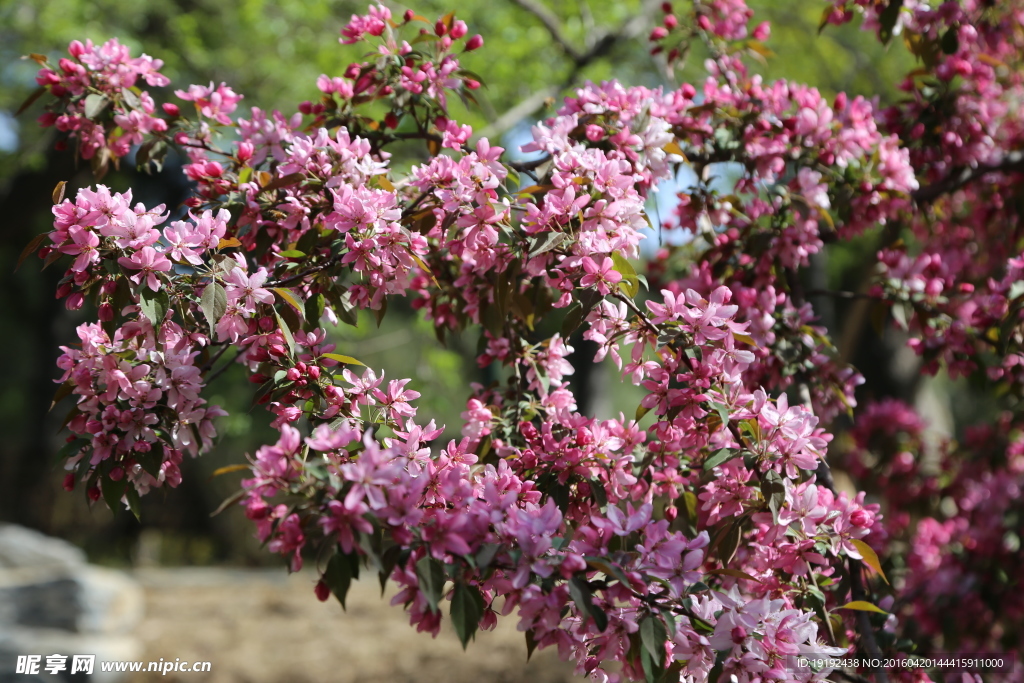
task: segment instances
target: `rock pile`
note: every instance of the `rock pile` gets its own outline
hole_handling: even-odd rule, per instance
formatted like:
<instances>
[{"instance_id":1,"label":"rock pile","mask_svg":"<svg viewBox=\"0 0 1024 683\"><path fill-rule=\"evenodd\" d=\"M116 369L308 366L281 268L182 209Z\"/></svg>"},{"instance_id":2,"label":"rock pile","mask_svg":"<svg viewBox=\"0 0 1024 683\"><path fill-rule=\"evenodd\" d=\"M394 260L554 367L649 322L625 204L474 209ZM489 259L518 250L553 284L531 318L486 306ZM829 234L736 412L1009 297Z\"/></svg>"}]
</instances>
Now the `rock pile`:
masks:
<instances>
[{"instance_id":1,"label":"rock pile","mask_svg":"<svg viewBox=\"0 0 1024 683\"><path fill-rule=\"evenodd\" d=\"M143 616L143 594L135 582L122 573L88 564L82 550L70 544L17 525L0 524L0 683L55 683L59 681L107 683L123 680L123 674L101 672L99 663L105 661L136 660L141 654L141 646L134 633ZM73 655L96 655L92 673L71 673ZM29 655L41 655L38 673L17 673L18 657ZM46 669L49 655L65 656L63 669L50 674Z\"/></svg>"}]
</instances>

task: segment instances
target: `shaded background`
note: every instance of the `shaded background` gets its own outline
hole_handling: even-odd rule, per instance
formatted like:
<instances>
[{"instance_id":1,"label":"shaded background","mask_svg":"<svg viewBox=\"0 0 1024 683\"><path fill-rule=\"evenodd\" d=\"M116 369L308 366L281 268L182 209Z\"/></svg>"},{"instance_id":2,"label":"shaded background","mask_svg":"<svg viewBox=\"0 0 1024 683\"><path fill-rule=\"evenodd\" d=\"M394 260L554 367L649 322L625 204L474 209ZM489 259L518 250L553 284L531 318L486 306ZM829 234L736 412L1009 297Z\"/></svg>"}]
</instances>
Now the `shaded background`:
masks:
<instances>
[{"instance_id":1,"label":"shaded background","mask_svg":"<svg viewBox=\"0 0 1024 683\"><path fill-rule=\"evenodd\" d=\"M183 463L184 482L176 489L155 490L143 499L141 523L124 510L113 516L103 505L88 506L83 491L63 492L56 454L65 436L56 432L69 404L49 412L60 345L75 342L74 327L94 317L90 309L70 313L53 297L61 266L42 271L40 262L32 257L15 273L16 258L32 237L51 228L51 192L58 181L68 180L67 197L92 181L87 169L76 168L70 154L52 151L53 131L36 127L39 102L17 117L13 114L35 88L36 63L20 57L34 51L59 59L71 39L103 41L115 36L133 49L161 59L174 87L223 80L245 96L237 115L254 105L291 113L300 101L318 97L314 81L319 74L337 75L366 48L338 45L338 31L365 3L336 0L150 0L144 3L107 0L52 0L45 2L0 1L0 328L0 352L7 376L0 389L0 521L16 522L83 546L92 562L120 567L280 565L280 559L261 551L240 508L211 518L210 513L236 489L241 472L213 478L216 468L238 463L274 436L263 409L249 410L253 389L238 367L210 385L206 397L232 413L217 426L222 438L212 453ZM511 150L522 144L531 124L576 84L615 77L630 85L665 86L703 79L702 55L695 53L671 81L648 51L647 33L661 19L660 2L551 1L546 7L535 0L462 0L446 3L427 0L411 7L431 19L452 9L487 41L483 50L464 56L463 65L484 77L479 109L469 111L453 102L453 116ZM140 575L163 618L147 620L142 636L154 641L216 633L236 643L250 641L252 624L277 618L281 631L338 629L336 606L329 618L311 597L312 579L302 575L255 587L206 573L174 574L152 568ZM823 3L786 6L765 0L749 4L772 23L771 50L761 70L767 78L783 77L817 86L828 98L840 90L894 102L898 78L912 67L912 57L898 40L887 50L853 26L817 33ZM469 382L484 380L473 359L478 333L470 331L442 346L435 340L431 325L395 300L380 330L366 315L357 328L343 326L335 332L340 350L395 378L411 377L418 392L419 419L449 425L444 439L456 437ZM813 301L843 353L867 376L859 397L896 396L925 407L934 428L947 433L990 409L984 400L960 401L950 410L948 379L922 385L916 359L899 338L878 338L858 303ZM575 387L583 409L605 417L620 410L632 414L641 396L636 388L619 384L613 368L591 364L593 350L576 338ZM856 290L867 275L862 264L875 243L866 238L830 247L809 269L812 288ZM117 191L132 189L136 201L177 207L188 191L173 157L160 175L137 174L128 163L103 181ZM249 610L196 612L188 601L208 601L214 596L244 602ZM387 675L431 678L417 663L404 675L400 660ZM393 160L399 169L422 160L412 151ZM656 213L671 224L671 203L663 197ZM239 654L239 671L255 661ZM264 676L240 674L238 680L269 680ZM555 40L549 26L556 25L563 44ZM157 93L157 101L173 99L171 92ZM389 2L397 16L407 7ZM440 666L439 676L460 677Z\"/></svg>"}]
</instances>

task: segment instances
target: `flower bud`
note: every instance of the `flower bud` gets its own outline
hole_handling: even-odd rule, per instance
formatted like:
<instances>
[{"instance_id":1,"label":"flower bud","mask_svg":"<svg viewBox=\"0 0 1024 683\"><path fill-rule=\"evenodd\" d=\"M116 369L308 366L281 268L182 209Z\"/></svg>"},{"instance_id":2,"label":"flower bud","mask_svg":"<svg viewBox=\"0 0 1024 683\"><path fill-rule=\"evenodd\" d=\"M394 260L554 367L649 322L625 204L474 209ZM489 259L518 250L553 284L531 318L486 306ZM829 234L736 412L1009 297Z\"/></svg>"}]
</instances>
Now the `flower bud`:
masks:
<instances>
[{"instance_id":1,"label":"flower bud","mask_svg":"<svg viewBox=\"0 0 1024 683\"><path fill-rule=\"evenodd\" d=\"M81 42L77 40L73 40L69 45L68 52L73 58L77 59L86 52L86 48Z\"/></svg>"},{"instance_id":2,"label":"flower bud","mask_svg":"<svg viewBox=\"0 0 1024 683\"><path fill-rule=\"evenodd\" d=\"M322 602L327 601L330 596L330 590L327 584L321 579L316 585L314 590L317 598Z\"/></svg>"},{"instance_id":3,"label":"flower bud","mask_svg":"<svg viewBox=\"0 0 1024 683\"><path fill-rule=\"evenodd\" d=\"M91 486L87 491L87 495L91 502L97 502L101 496L100 490L98 486Z\"/></svg>"},{"instance_id":4,"label":"flower bud","mask_svg":"<svg viewBox=\"0 0 1024 683\"><path fill-rule=\"evenodd\" d=\"M65 475L62 486L67 491L73 491L75 484L75 478L74 473L69 472Z\"/></svg>"},{"instance_id":5,"label":"flower bud","mask_svg":"<svg viewBox=\"0 0 1024 683\"><path fill-rule=\"evenodd\" d=\"M161 105L164 112L170 116L175 117L180 116L180 110L179 106L173 103L164 103Z\"/></svg>"},{"instance_id":6,"label":"flower bud","mask_svg":"<svg viewBox=\"0 0 1024 683\"><path fill-rule=\"evenodd\" d=\"M240 162L244 163L252 159L254 152L254 145L248 141L238 143L238 152L237 157Z\"/></svg>"},{"instance_id":7,"label":"flower bud","mask_svg":"<svg viewBox=\"0 0 1024 683\"><path fill-rule=\"evenodd\" d=\"M444 36L447 32L447 27L443 21L439 19L436 23L434 28L435 34L439 37Z\"/></svg>"},{"instance_id":8,"label":"flower bud","mask_svg":"<svg viewBox=\"0 0 1024 683\"><path fill-rule=\"evenodd\" d=\"M455 40L459 39L466 35L468 31L468 28L465 22L461 20L456 20L452 25L450 32L450 36Z\"/></svg>"},{"instance_id":9,"label":"flower bud","mask_svg":"<svg viewBox=\"0 0 1024 683\"><path fill-rule=\"evenodd\" d=\"M466 42L465 51L469 52L478 49L483 46L484 40L480 34L475 35Z\"/></svg>"}]
</instances>

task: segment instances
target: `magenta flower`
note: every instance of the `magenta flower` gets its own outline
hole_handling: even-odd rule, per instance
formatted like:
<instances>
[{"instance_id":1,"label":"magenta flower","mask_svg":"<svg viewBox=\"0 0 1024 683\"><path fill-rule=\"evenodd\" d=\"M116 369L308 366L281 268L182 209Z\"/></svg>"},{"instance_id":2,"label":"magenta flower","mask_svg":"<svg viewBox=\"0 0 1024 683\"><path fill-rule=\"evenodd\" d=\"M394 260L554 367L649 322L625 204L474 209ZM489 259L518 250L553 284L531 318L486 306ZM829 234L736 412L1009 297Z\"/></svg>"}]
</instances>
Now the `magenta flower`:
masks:
<instances>
[{"instance_id":1,"label":"magenta flower","mask_svg":"<svg viewBox=\"0 0 1024 683\"><path fill-rule=\"evenodd\" d=\"M171 271L172 263L161 253L152 248L147 246L128 257L120 257L117 262L123 267L140 272L131 276L131 280L141 285L144 279L149 288L153 291L158 291L161 285L156 273Z\"/></svg>"},{"instance_id":2,"label":"magenta flower","mask_svg":"<svg viewBox=\"0 0 1024 683\"><path fill-rule=\"evenodd\" d=\"M587 274L580 281L581 286L588 287L595 287L603 295L607 295L611 290L610 286L622 281L622 275L615 270L613 260L609 257L605 256L599 265L588 256L582 260L583 267Z\"/></svg>"}]
</instances>

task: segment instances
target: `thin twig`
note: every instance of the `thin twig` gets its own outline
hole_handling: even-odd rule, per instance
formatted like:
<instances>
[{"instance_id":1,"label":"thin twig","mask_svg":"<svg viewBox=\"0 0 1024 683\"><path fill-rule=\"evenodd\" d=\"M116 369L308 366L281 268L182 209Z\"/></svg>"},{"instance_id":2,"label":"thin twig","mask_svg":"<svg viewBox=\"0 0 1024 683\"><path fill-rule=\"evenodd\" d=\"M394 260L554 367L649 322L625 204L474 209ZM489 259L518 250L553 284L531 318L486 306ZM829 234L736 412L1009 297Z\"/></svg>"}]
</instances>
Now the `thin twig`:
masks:
<instances>
[{"instance_id":1,"label":"thin twig","mask_svg":"<svg viewBox=\"0 0 1024 683\"><path fill-rule=\"evenodd\" d=\"M948 176L941 180L911 192L911 196L916 203L920 204L932 202L943 195L957 190L974 181L990 173L1024 172L1024 152L1018 151L1010 151L1000 163L982 165L975 168L963 168L955 169Z\"/></svg>"},{"instance_id":2,"label":"thin twig","mask_svg":"<svg viewBox=\"0 0 1024 683\"><path fill-rule=\"evenodd\" d=\"M245 350L239 348L233 359L214 372L214 373L205 380L207 385L211 384L229 368L233 366Z\"/></svg>"}]
</instances>

